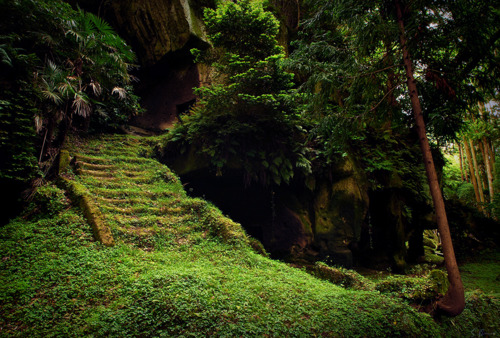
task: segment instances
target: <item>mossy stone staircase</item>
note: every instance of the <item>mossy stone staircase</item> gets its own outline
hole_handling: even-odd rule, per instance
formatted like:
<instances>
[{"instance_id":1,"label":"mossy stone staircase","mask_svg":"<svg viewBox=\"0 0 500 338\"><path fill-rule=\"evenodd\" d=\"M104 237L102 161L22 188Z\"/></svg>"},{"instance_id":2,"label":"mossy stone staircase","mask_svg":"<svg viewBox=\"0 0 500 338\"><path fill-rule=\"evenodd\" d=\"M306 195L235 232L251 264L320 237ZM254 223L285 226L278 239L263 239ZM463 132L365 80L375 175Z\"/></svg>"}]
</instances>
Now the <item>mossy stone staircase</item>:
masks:
<instances>
[{"instance_id":1,"label":"mossy stone staircase","mask_svg":"<svg viewBox=\"0 0 500 338\"><path fill-rule=\"evenodd\" d=\"M113 245L117 242L125 242L150 250L158 246L185 246L210 237L238 243L246 243L248 239L240 225L223 216L220 211L205 201L187 196L178 178L165 166L153 159L140 156L151 152L145 138L121 135L106 135L99 138L87 140L72 139L65 151L61 152L60 169L61 182L71 194L73 200L79 203L93 228L96 239L107 245Z\"/></svg>"}]
</instances>

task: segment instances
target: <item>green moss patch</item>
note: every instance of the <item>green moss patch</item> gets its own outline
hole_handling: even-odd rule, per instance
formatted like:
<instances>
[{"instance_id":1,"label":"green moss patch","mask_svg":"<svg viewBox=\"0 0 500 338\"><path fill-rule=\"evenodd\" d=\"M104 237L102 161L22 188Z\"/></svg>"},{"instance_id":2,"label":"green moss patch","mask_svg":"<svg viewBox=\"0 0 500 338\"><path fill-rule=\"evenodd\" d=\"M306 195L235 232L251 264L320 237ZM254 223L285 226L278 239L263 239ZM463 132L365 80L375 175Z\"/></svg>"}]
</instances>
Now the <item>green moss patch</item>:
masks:
<instances>
[{"instance_id":1,"label":"green moss patch","mask_svg":"<svg viewBox=\"0 0 500 338\"><path fill-rule=\"evenodd\" d=\"M493 315L498 314L498 301L493 297L469 293L464 314L452 320L434 321L428 314L420 313L408 304L408 292L400 289L400 285L422 292L420 283L386 281L385 288L375 292L371 283L351 271L318 266L321 280L304 271L270 259L254 251L257 246L249 240L240 225L223 216L221 212L208 202L188 197L177 178L165 167L153 160L122 156L122 163L104 149L127 146L140 148L142 143L126 137L109 136L104 138L80 143L79 149L68 149L72 157L80 158L85 155L85 145L94 146L104 143L102 154L92 157L105 170L119 178L121 185L111 188L93 185L92 173L83 172L75 176L73 183L95 204L115 239L115 246L107 247L95 239L90 226L81 210L63 201L65 193L59 188L46 188L45 196L55 196L57 201L48 213L40 206L47 205L46 199L35 200L33 210L39 211L13 221L0 230L0 336L211 336L308 336L416 336L469 335L472 328L498 333L498 324L492 321ZM164 173L152 182L139 186L117 171L133 169L146 173L157 172ZM140 213L108 212L104 206L126 206L128 198L130 207L141 209ZM170 210L162 215L147 211L148 207Z\"/></svg>"}]
</instances>

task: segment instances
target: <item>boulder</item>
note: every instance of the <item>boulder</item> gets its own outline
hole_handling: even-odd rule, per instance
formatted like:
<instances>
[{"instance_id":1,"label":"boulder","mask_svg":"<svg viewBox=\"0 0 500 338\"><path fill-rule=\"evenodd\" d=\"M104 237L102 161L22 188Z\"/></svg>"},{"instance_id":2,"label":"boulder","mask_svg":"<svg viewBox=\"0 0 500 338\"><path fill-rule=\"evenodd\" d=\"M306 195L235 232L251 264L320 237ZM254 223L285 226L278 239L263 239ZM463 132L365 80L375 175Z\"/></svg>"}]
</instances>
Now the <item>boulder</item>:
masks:
<instances>
[{"instance_id":1,"label":"boulder","mask_svg":"<svg viewBox=\"0 0 500 338\"><path fill-rule=\"evenodd\" d=\"M151 66L159 62L163 57L169 53L181 50L190 42L198 42L207 41L201 16L202 12L197 4L193 5L194 1L184 0L134 0L126 1L114 0L109 3L110 15L121 33L128 38L143 66Z\"/></svg>"}]
</instances>

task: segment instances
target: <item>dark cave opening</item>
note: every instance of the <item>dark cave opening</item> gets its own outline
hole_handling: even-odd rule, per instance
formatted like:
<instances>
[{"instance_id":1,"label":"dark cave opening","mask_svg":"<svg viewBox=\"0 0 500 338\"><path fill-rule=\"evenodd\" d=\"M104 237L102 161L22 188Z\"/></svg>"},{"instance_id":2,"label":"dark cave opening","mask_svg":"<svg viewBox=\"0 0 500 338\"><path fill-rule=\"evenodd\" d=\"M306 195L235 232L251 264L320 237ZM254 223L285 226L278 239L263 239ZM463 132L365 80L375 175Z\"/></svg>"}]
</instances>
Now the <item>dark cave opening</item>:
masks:
<instances>
[{"instance_id":1,"label":"dark cave opening","mask_svg":"<svg viewBox=\"0 0 500 338\"><path fill-rule=\"evenodd\" d=\"M131 122L131 124L148 130L161 131L171 127L179 118L180 114L184 113L195 103L196 99L193 89L200 86L200 76L198 68L190 51L191 48L200 48L201 42L197 39L193 37L186 45L183 49L169 53L153 66L146 67L140 70L137 75L141 80L137 88L137 92L142 98L141 104L145 108L146 112L142 115L135 117Z\"/></svg>"},{"instance_id":2,"label":"dark cave opening","mask_svg":"<svg viewBox=\"0 0 500 338\"><path fill-rule=\"evenodd\" d=\"M211 175L207 172L201 170L181 176L181 179L189 195L195 197L201 197L212 203L216 206L226 215L243 226L247 234L261 241L264 245L268 240L268 231L271 227L276 214L275 207L273 203L273 192L267 188L257 185L253 185L245 187L242 176L240 172L232 172L219 176Z\"/></svg>"},{"instance_id":3,"label":"dark cave opening","mask_svg":"<svg viewBox=\"0 0 500 338\"><path fill-rule=\"evenodd\" d=\"M189 195L195 197L200 197L209 201L217 207L226 215L233 220L241 224L247 234L261 242L272 258L288 260L292 259L306 249L311 244L310 234L306 234L303 225L297 215L286 203L290 196L296 193L291 187L285 187L265 186L255 183L249 185L245 184L243 172L239 170L230 170L225 172L223 176L216 176L206 169L202 169L180 176Z\"/></svg>"}]
</instances>

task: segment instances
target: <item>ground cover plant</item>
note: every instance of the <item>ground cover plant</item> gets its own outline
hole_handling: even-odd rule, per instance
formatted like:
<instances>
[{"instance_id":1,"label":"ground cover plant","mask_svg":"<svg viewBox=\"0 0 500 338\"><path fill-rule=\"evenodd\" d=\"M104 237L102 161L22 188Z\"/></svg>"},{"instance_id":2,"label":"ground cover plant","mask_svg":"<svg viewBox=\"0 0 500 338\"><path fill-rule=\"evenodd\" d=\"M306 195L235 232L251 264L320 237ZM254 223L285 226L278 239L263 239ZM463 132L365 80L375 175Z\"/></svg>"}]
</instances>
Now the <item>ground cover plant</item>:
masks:
<instances>
[{"instance_id":1,"label":"ground cover plant","mask_svg":"<svg viewBox=\"0 0 500 338\"><path fill-rule=\"evenodd\" d=\"M18 201L25 187L28 204L21 213L14 209L22 204L5 204L0 219L0 337L23 336L270 336L275 337L334 336L479 336L500 334L498 288L497 220L499 209L499 164L494 162L498 144L498 62L500 35L496 25L500 12L487 1L438 2L425 0L329 1L228 0L199 2L195 11L188 11L191 2L181 1L185 16L204 16L206 42L191 50L201 80L206 66L210 82L194 90L195 102L188 112L177 105L178 124L160 137L149 138L101 133L122 131L131 117L142 111L131 87L134 53L100 15L113 7L115 14L138 3L101 2L95 16L60 0L17 0L0 2L0 185L11 202ZM310 245L311 256L294 256L290 264L270 259L263 245L209 201L188 196L180 179L163 163L197 152L208 174L202 179L241 172L244 187L260 185L268 189L240 204L244 208L269 195L269 225L259 219L256 234L282 222L284 226L261 242L292 232L296 212L302 227L321 240ZM337 266L328 255L340 247L345 255L353 254L353 263L386 270L366 275ZM317 206L304 200L352 192L353 182L356 198L343 201L334 199ZM177 56L164 55L154 69L176 68ZM450 229L464 283L463 288L445 221L450 218ZM447 211L439 201L432 214L430 193L438 200L442 187ZM170 20L172 12L161 18L144 10L146 21ZM430 144L423 143L424 162L416 143L427 138L423 129L427 129ZM328 205L337 205L342 212L321 212ZM187 55L191 43L171 54ZM91 132L102 134L81 139L74 135ZM431 188L426 186L424 165L430 173ZM329 230L324 242L321 237L319 225ZM440 236L431 230L438 219ZM295 189L297 196L282 198ZM350 227L338 227L337 218ZM292 245L290 253L303 249ZM126 41L135 41L130 31ZM410 262L425 262L411 267Z\"/></svg>"},{"instance_id":2,"label":"ground cover plant","mask_svg":"<svg viewBox=\"0 0 500 338\"><path fill-rule=\"evenodd\" d=\"M370 288L358 290L346 288L315 278L302 269L297 269L255 253L242 229L205 201L188 197L178 179L164 166L155 161L140 156L146 146L140 139L120 136L110 136L90 141L75 141L68 151L84 169L68 169L63 176L85 186L98 205L115 239L115 245L107 247L94 240L91 228L80 210L71 204L64 190L53 185L40 189L23 217L18 218L0 230L0 336L90 336L207 336L375 336L408 335L431 336L469 333L461 330L498 331L495 320L499 308L497 299L474 293L468 297L468 307L462 315L444 323L435 322L427 313L419 313L403 299L382 294ZM144 202L155 211L126 211L126 200L139 202L132 208L139 209ZM182 209L183 218L179 220L177 212L161 213L161 207Z\"/></svg>"}]
</instances>

